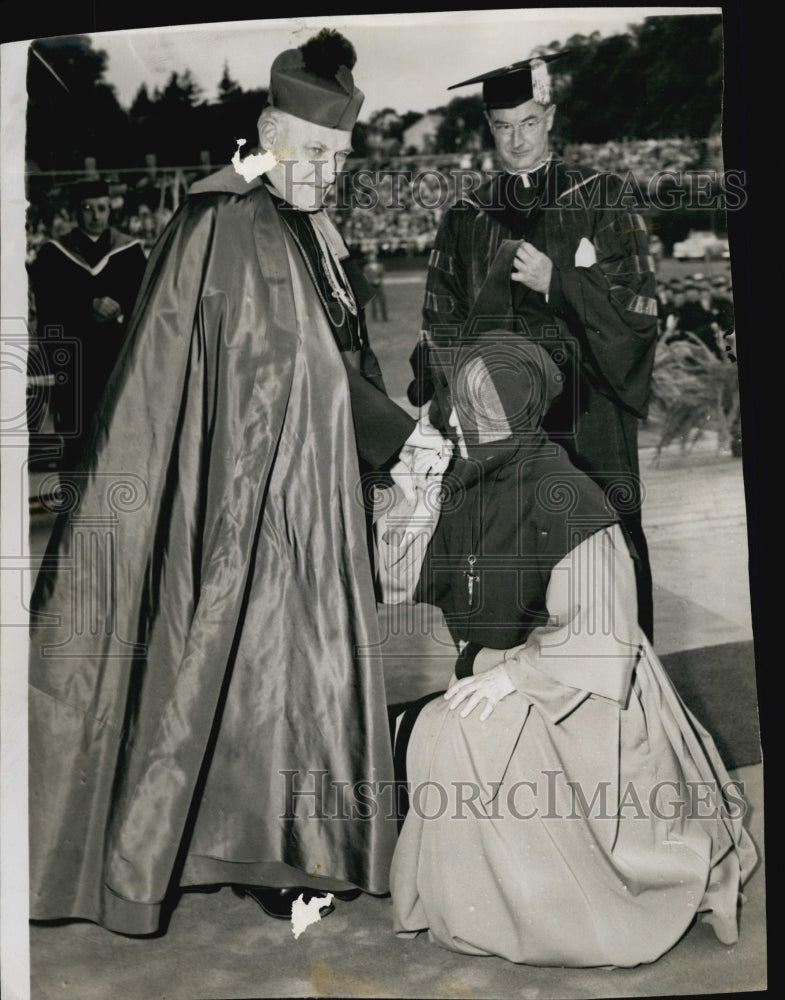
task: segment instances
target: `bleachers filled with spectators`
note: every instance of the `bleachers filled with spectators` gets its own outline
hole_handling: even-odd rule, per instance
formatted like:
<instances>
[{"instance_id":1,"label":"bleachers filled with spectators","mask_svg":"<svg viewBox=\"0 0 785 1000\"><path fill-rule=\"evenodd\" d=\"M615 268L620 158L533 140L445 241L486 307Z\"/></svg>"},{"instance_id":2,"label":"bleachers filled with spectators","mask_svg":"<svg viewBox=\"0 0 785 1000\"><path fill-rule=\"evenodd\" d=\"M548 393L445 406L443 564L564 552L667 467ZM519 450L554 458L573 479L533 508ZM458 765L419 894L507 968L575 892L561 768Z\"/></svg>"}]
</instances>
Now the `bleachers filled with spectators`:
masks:
<instances>
[{"instance_id":1,"label":"bleachers filled with spectators","mask_svg":"<svg viewBox=\"0 0 785 1000\"><path fill-rule=\"evenodd\" d=\"M443 212L454 202L461 188L466 188L469 171L482 180L498 168L492 151L484 153L392 158L386 161L349 161L341 187L335 194L328 209L351 250L364 253L373 248L383 257L427 255L432 247ZM611 141L599 144L586 143L565 145L561 155L578 166L633 174L642 187L660 171L686 172L701 169L721 169L721 142L718 137L702 140L684 138ZM113 226L141 238L148 253L193 181L213 169L206 165L193 168L161 169L154 175L108 176L112 193ZM67 208L67 180L38 175L32 178L27 228L27 259L30 264L44 240L66 233L74 223Z\"/></svg>"},{"instance_id":2,"label":"bleachers filled with spectators","mask_svg":"<svg viewBox=\"0 0 785 1000\"><path fill-rule=\"evenodd\" d=\"M647 183L650 178L660 171L673 171L680 172L699 169L704 166L708 148L705 140L673 139L629 140L611 141L600 144L583 143L566 145L562 154L565 160L578 166L624 173L630 171L642 183Z\"/></svg>"}]
</instances>

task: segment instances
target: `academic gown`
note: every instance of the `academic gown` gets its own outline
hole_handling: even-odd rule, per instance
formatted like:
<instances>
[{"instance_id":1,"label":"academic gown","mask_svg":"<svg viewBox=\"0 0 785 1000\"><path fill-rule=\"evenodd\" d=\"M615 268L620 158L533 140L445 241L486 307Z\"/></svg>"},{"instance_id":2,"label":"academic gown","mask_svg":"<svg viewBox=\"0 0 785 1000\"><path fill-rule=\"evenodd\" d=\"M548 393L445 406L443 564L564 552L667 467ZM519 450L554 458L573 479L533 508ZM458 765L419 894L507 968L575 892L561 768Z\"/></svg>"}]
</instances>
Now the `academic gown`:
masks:
<instances>
[{"instance_id":1,"label":"academic gown","mask_svg":"<svg viewBox=\"0 0 785 1000\"><path fill-rule=\"evenodd\" d=\"M31 281L36 305L37 347L40 353L36 374L48 373L55 377L51 398L55 430L63 435L66 452L65 468L71 468L76 461L103 392L122 348L127 330L127 321L143 278L147 260L139 240L109 227L94 241L77 227L60 240L53 239L44 244L31 267ZM109 296L120 305L120 316L98 323L93 312L93 300Z\"/></svg>"},{"instance_id":2,"label":"academic gown","mask_svg":"<svg viewBox=\"0 0 785 1000\"><path fill-rule=\"evenodd\" d=\"M565 448L574 464L597 481L623 519L635 552L640 623L649 636L652 631L652 585L646 542L642 528L637 433L639 419L646 415L657 334L654 263L648 251L645 222L628 204L630 193L619 176L572 167L555 156L531 176L532 189L526 189L513 175L499 174L474 191L463 194L444 216L430 257L423 311L423 337L411 358L416 378L409 391L412 402L423 403L432 398L431 419L444 427L449 409L439 391L441 357L449 361L451 348L489 330L506 330L542 343L565 374L565 391L544 427ZM553 272L547 296L510 281L515 250L522 237L552 260Z\"/></svg>"},{"instance_id":3,"label":"academic gown","mask_svg":"<svg viewBox=\"0 0 785 1000\"><path fill-rule=\"evenodd\" d=\"M383 809L363 808L350 820L334 818L351 810L357 782L393 779L375 604L347 369L303 261L262 183L241 181L230 172L186 201L154 248L125 346L97 420L83 466L63 487L64 507L33 594L30 675L30 832L31 916L35 919L81 917L126 934L158 931L172 890L181 885L218 881L270 885L354 885L373 893L385 893L396 828ZM374 457L384 462L390 441Z\"/></svg>"}]
</instances>

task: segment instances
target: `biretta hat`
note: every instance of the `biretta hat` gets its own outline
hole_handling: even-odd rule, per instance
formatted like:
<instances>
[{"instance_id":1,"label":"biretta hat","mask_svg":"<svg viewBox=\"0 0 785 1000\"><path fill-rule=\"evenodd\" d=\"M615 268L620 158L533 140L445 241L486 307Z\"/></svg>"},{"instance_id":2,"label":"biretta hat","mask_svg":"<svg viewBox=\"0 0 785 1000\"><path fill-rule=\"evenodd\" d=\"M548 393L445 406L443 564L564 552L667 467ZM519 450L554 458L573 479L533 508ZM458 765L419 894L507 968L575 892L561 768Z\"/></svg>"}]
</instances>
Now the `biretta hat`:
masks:
<instances>
[{"instance_id":1,"label":"biretta hat","mask_svg":"<svg viewBox=\"0 0 785 1000\"><path fill-rule=\"evenodd\" d=\"M296 117L324 127L349 131L353 128L365 96L354 84L351 71L356 61L356 53L352 44L342 35L332 29L323 29L318 34L298 48L284 51L273 61L268 99L269 105Z\"/></svg>"},{"instance_id":2,"label":"biretta hat","mask_svg":"<svg viewBox=\"0 0 785 1000\"><path fill-rule=\"evenodd\" d=\"M512 108L533 99L544 106L551 103L551 87L547 64L563 56L566 53L560 52L536 57L500 68L450 86L448 90L479 83L483 83L483 99L487 108Z\"/></svg>"}]
</instances>

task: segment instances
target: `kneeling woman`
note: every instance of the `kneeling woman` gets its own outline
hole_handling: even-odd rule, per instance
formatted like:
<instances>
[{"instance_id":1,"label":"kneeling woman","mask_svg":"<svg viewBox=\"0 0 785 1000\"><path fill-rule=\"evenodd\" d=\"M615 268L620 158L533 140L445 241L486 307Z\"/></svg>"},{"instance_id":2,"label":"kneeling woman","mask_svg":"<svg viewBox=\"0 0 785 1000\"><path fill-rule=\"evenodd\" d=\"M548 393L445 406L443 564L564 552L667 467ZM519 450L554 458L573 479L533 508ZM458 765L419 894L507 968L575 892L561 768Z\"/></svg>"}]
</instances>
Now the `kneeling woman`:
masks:
<instances>
[{"instance_id":1,"label":"kneeling woman","mask_svg":"<svg viewBox=\"0 0 785 1000\"><path fill-rule=\"evenodd\" d=\"M441 607L460 652L449 691L424 706L411 734L407 758L410 805L393 860L391 883L396 933L411 934L427 930L432 940L450 950L477 955L497 955L518 963L561 966L630 966L653 961L674 945L700 913L725 945L736 941L739 888L756 861L755 849L741 823L744 807L739 788L731 782L710 736L684 706L637 622L633 564L622 529L599 487L577 470L538 425L559 390L559 372L544 350L519 338L500 342L498 334L461 351L450 380L454 422L460 432L461 452L440 484L440 504L432 504L434 489L419 491L416 506L400 499L377 523L383 590L391 602L413 598Z\"/></svg>"}]
</instances>

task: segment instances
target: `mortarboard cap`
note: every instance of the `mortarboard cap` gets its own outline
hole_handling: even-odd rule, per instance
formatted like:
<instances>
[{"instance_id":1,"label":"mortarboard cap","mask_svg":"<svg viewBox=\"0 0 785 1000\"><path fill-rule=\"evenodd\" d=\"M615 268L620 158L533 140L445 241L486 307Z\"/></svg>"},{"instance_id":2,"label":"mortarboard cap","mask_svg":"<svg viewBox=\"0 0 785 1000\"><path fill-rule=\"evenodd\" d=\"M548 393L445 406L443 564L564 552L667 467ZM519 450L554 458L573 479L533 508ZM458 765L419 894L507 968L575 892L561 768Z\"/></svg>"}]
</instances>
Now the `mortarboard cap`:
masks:
<instances>
[{"instance_id":1,"label":"mortarboard cap","mask_svg":"<svg viewBox=\"0 0 785 1000\"><path fill-rule=\"evenodd\" d=\"M69 198L72 205L77 206L83 201L87 199L105 197L109 197L109 187L106 181L99 179L77 181L70 185L68 191Z\"/></svg>"},{"instance_id":2,"label":"mortarboard cap","mask_svg":"<svg viewBox=\"0 0 785 1000\"><path fill-rule=\"evenodd\" d=\"M487 108L507 108L514 107L533 99L544 106L551 103L551 90L547 64L563 56L566 53L560 52L536 57L503 67L450 86L448 90L479 83L483 83L483 99Z\"/></svg>"},{"instance_id":3,"label":"mortarboard cap","mask_svg":"<svg viewBox=\"0 0 785 1000\"><path fill-rule=\"evenodd\" d=\"M350 131L354 126L365 96L354 84L351 71L356 61L356 53L352 44L342 35L332 29L324 29L299 48L284 51L273 61L268 99L269 105L301 119L329 128Z\"/></svg>"}]
</instances>

